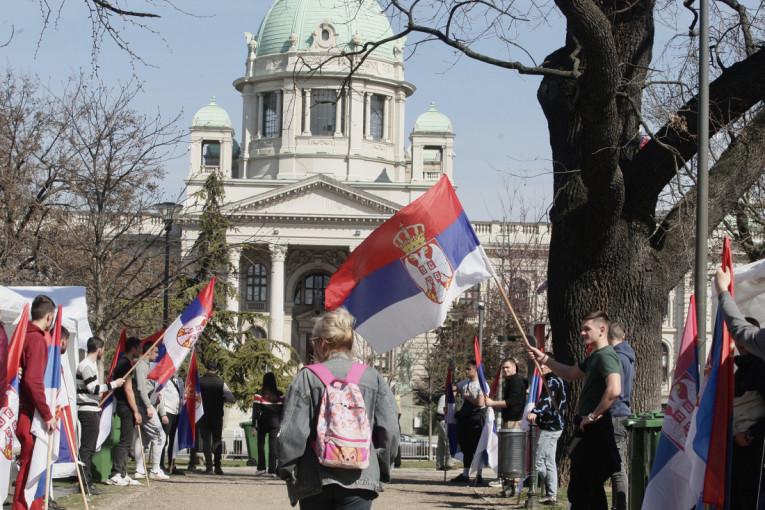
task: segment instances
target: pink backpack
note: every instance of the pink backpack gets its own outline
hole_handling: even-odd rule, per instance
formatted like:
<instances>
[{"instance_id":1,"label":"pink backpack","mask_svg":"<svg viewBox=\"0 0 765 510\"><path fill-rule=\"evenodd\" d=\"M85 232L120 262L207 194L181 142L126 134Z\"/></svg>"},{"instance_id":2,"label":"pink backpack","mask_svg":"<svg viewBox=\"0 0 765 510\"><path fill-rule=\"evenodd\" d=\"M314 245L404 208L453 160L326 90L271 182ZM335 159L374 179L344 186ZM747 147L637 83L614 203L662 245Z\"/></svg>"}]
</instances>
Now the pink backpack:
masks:
<instances>
[{"instance_id":1,"label":"pink backpack","mask_svg":"<svg viewBox=\"0 0 765 510\"><path fill-rule=\"evenodd\" d=\"M368 467L372 432L366 409L365 403L358 384L367 366L355 362L344 379L335 378L327 367L320 363L306 366L320 378L325 387L319 411L314 449L321 464L327 467L347 469L364 469Z\"/></svg>"}]
</instances>

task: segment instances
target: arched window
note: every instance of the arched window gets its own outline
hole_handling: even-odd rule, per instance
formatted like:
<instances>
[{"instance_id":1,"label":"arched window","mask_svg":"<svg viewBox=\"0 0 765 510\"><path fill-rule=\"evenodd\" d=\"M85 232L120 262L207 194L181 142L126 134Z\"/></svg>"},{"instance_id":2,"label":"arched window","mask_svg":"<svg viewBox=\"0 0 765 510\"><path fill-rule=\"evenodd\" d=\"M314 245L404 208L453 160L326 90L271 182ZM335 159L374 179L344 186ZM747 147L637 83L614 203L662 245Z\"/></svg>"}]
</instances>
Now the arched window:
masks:
<instances>
[{"instance_id":1,"label":"arched window","mask_svg":"<svg viewBox=\"0 0 765 510\"><path fill-rule=\"evenodd\" d=\"M300 304L311 305L315 303L323 307L324 301L324 291L329 283L330 276L322 273L314 273L307 276L296 288L294 298L294 304L298 305Z\"/></svg>"},{"instance_id":2,"label":"arched window","mask_svg":"<svg viewBox=\"0 0 765 510\"><path fill-rule=\"evenodd\" d=\"M255 302L263 302L267 301L267 271L264 265L258 263L254 263L249 266L247 270L246 291L246 301Z\"/></svg>"},{"instance_id":3,"label":"arched window","mask_svg":"<svg viewBox=\"0 0 765 510\"><path fill-rule=\"evenodd\" d=\"M252 334L254 338L263 339L267 338L267 334L265 330L262 328L258 326L257 326L252 329Z\"/></svg>"},{"instance_id":4,"label":"arched window","mask_svg":"<svg viewBox=\"0 0 765 510\"><path fill-rule=\"evenodd\" d=\"M383 128L383 124L385 97L377 94L373 94L370 99L370 135L373 140L380 140L384 138Z\"/></svg>"},{"instance_id":5,"label":"arched window","mask_svg":"<svg viewBox=\"0 0 765 510\"><path fill-rule=\"evenodd\" d=\"M669 380L669 346L665 342L661 342L661 365L662 383L667 383Z\"/></svg>"}]
</instances>

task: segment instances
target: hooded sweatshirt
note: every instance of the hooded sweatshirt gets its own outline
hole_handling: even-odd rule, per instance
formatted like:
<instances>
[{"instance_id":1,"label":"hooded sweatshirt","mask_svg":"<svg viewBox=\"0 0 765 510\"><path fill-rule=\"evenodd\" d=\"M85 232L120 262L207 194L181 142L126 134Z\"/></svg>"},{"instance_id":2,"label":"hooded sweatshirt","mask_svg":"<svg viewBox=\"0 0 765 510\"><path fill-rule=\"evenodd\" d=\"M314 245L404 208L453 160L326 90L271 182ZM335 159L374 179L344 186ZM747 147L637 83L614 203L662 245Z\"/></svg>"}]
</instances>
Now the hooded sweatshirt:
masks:
<instances>
[{"instance_id":1,"label":"hooded sweatshirt","mask_svg":"<svg viewBox=\"0 0 765 510\"><path fill-rule=\"evenodd\" d=\"M620 360L622 367L621 393L611 406L610 411L612 417L619 417L631 415L630 407L633 388L635 352L626 340L614 346L614 348Z\"/></svg>"}]
</instances>

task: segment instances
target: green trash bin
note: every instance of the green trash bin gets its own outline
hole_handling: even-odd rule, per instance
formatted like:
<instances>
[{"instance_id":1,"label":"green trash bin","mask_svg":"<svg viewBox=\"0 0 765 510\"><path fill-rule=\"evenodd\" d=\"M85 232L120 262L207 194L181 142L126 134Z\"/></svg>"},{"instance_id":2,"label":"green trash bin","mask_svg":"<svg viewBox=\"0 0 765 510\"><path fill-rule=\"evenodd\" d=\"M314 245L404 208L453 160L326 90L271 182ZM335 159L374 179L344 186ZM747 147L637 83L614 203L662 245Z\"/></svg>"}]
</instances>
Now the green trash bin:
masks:
<instances>
[{"instance_id":1,"label":"green trash bin","mask_svg":"<svg viewBox=\"0 0 765 510\"><path fill-rule=\"evenodd\" d=\"M633 510L639 510L642 506L643 499L658 445L664 418L664 414L658 411L635 414L628 417L626 425L630 432L629 440L629 508Z\"/></svg>"},{"instance_id":2,"label":"green trash bin","mask_svg":"<svg viewBox=\"0 0 765 510\"><path fill-rule=\"evenodd\" d=\"M100 450L94 454L92 458L91 473L92 481L103 483L109 478L113 463L113 447L117 445L119 441L121 425L120 418L115 415L112 422L112 430L110 436L106 438Z\"/></svg>"},{"instance_id":3,"label":"green trash bin","mask_svg":"<svg viewBox=\"0 0 765 510\"><path fill-rule=\"evenodd\" d=\"M248 466L255 466L257 463L257 435L253 435L253 431L254 429L251 421L247 421L238 423L244 430L245 440L247 447L248 458L247 463ZM269 449L268 445L268 441L266 441L264 454L267 458Z\"/></svg>"}]
</instances>

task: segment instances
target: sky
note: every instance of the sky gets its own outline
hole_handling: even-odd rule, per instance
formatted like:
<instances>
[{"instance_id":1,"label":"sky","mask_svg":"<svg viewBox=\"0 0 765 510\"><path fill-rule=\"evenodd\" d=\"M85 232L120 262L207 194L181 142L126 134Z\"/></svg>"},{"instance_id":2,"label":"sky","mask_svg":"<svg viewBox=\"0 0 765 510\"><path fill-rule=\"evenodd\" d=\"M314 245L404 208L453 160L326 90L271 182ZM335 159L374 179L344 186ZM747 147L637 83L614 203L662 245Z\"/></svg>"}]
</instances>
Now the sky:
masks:
<instances>
[{"instance_id":1,"label":"sky","mask_svg":"<svg viewBox=\"0 0 765 510\"><path fill-rule=\"evenodd\" d=\"M408 136L417 117L428 110L431 102L452 121L455 138L454 178L460 199L471 221L503 220L545 220L553 191L547 125L535 95L541 78L526 76L467 59L435 41L406 52L405 79L418 88L406 103L406 131ZM130 57L110 40L102 40L98 57L98 76L108 87L126 83L137 76L143 87L132 108L151 116L159 112L166 120L181 114L180 127L186 135L176 151L178 157L168 162L164 185L167 200L174 200L183 190L183 179L188 176L188 128L195 113L215 96L217 104L227 110L240 141L242 100L231 83L244 75L247 51L244 31L256 33L271 0L188 0L181 3L187 14L161 7L151 9L163 16L157 20L146 20L146 24L161 36L129 26L123 34L147 64L131 64ZM14 0L0 13L0 42L11 40L0 52L4 67L35 75L52 90L60 90L70 74L93 72L91 27L84 1L70 1L52 14L46 30L37 0ZM562 27L538 27L528 37L536 58L542 58L563 43ZM57 9L61 1L48 0Z\"/></svg>"}]
</instances>

